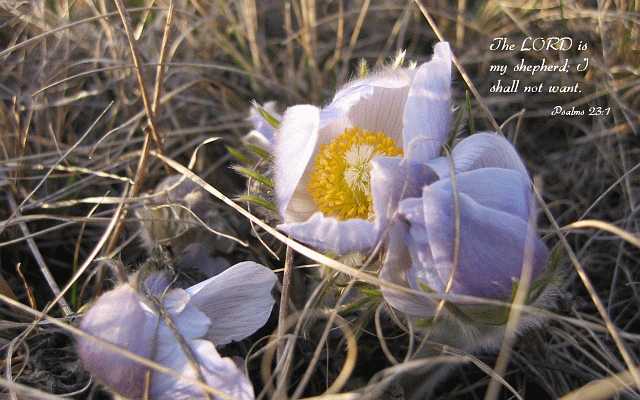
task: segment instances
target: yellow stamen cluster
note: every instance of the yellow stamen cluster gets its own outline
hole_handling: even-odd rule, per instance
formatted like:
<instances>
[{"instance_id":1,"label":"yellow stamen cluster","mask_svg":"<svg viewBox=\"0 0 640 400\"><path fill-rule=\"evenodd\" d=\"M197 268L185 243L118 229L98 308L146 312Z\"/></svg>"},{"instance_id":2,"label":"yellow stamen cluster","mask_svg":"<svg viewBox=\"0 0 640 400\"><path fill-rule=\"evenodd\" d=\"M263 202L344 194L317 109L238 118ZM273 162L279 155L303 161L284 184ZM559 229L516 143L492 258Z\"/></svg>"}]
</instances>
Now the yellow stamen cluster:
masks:
<instances>
[{"instance_id":1,"label":"yellow stamen cluster","mask_svg":"<svg viewBox=\"0 0 640 400\"><path fill-rule=\"evenodd\" d=\"M354 127L347 129L329 143L321 146L315 158L307 188L318 209L328 216L332 216L342 220L354 218L369 219L372 215L372 199L369 185L370 165L371 159L378 155L395 156L402 156L402 151L389 136L382 132L373 132Z\"/></svg>"}]
</instances>

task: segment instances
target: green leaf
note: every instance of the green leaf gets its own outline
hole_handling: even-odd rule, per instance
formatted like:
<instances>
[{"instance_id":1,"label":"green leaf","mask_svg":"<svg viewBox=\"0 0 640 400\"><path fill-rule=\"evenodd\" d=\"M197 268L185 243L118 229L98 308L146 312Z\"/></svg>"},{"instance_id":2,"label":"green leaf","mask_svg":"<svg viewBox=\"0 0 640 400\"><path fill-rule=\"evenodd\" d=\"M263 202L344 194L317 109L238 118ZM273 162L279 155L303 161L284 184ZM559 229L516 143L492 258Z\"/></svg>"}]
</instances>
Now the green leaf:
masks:
<instances>
[{"instance_id":1,"label":"green leaf","mask_svg":"<svg viewBox=\"0 0 640 400\"><path fill-rule=\"evenodd\" d=\"M456 141L461 131L461 126L463 118L464 112L463 108L459 108L454 121L453 129L452 129L450 137L447 144L448 148L453 148Z\"/></svg>"},{"instance_id":2,"label":"green leaf","mask_svg":"<svg viewBox=\"0 0 640 400\"><path fill-rule=\"evenodd\" d=\"M272 155L265 149L257 145L251 144L250 145L249 143L244 146L253 153L262 159L266 160L270 160L272 159Z\"/></svg>"},{"instance_id":3,"label":"green leaf","mask_svg":"<svg viewBox=\"0 0 640 400\"><path fill-rule=\"evenodd\" d=\"M423 282L418 282L418 284L422 291L426 292L427 293L436 293L436 291L431 288L426 284Z\"/></svg>"},{"instance_id":4,"label":"green leaf","mask_svg":"<svg viewBox=\"0 0 640 400\"><path fill-rule=\"evenodd\" d=\"M369 297L375 298L379 298L382 297L382 293L381 290L372 288L364 288L364 287L359 290L365 295Z\"/></svg>"},{"instance_id":5,"label":"green leaf","mask_svg":"<svg viewBox=\"0 0 640 400\"><path fill-rule=\"evenodd\" d=\"M562 262L565 258L564 249L561 243L562 242L558 242L552 250L549 258L549 262L545 270L545 274L549 273L550 274L555 274L559 268Z\"/></svg>"},{"instance_id":6,"label":"green leaf","mask_svg":"<svg viewBox=\"0 0 640 400\"><path fill-rule=\"evenodd\" d=\"M423 329L427 328L431 328L433 325L433 319L431 318L419 318L414 321L416 327Z\"/></svg>"},{"instance_id":7,"label":"green leaf","mask_svg":"<svg viewBox=\"0 0 640 400\"><path fill-rule=\"evenodd\" d=\"M537 280L532 283L529 294L528 293L527 304L533 304L544 291L548 285L561 280L562 278L562 273L560 267L565 257L564 254L564 250L560 242L558 242L551 252L547 266L544 272Z\"/></svg>"},{"instance_id":8,"label":"green leaf","mask_svg":"<svg viewBox=\"0 0 640 400\"><path fill-rule=\"evenodd\" d=\"M274 116L265 109L258 103L254 100L253 99L252 104L252 105L258 112L265 121L275 129L278 129L280 126L280 121Z\"/></svg>"},{"instance_id":9,"label":"green leaf","mask_svg":"<svg viewBox=\"0 0 640 400\"><path fill-rule=\"evenodd\" d=\"M474 322L487 325L494 325L498 326L506 324L509 316L510 308L509 306L501 306L489 304L476 304L454 305L450 305L455 308L466 317Z\"/></svg>"},{"instance_id":10,"label":"green leaf","mask_svg":"<svg viewBox=\"0 0 640 400\"><path fill-rule=\"evenodd\" d=\"M251 164L251 160L239 150L231 147L229 146L225 146L225 147L227 151L230 155L241 163L247 165Z\"/></svg>"},{"instance_id":11,"label":"green leaf","mask_svg":"<svg viewBox=\"0 0 640 400\"><path fill-rule=\"evenodd\" d=\"M274 203L261 197L253 195L242 195L235 198L239 201L253 204L264 208L277 213L277 209Z\"/></svg>"},{"instance_id":12,"label":"green leaf","mask_svg":"<svg viewBox=\"0 0 640 400\"><path fill-rule=\"evenodd\" d=\"M509 306L502 306L478 304L469 304L461 305L446 301L444 304L444 308L451 313L460 317L471 321L475 323L479 323L489 325L502 325L507 322L509 311ZM419 285L422 290L428 293L435 293L435 291L425 284L420 281ZM512 289L512 298L514 293Z\"/></svg>"},{"instance_id":13,"label":"green leaf","mask_svg":"<svg viewBox=\"0 0 640 400\"><path fill-rule=\"evenodd\" d=\"M366 305L374 300L373 298L364 297L357 300L353 302L346 304L340 309L340 313L343 314L347 314L355 311L359 311Z\"/></svg>"},{"instance_id":14,"label":"green leaf","mask_svg":"<svg viewBox=\"0 0 640 400\"><path fill-rule=\"evenodd\" d=\"M475 128L474 119L472 113L472 109L471 98L468 91L465 92L466 100L466 106L468 118L468 122L469 130L470 134L476 133L475 132Z\"/></svg>"},{"instance_id":15,"label":"green leaf","mask_svg":"<svg viewBox=\"0 0 640 400\"><path fill-rule=\"evenodd\" d=\"M274 188L274 184L272 179L250 168L245 167L237 165L232 167L235 171L249 178L254 179L264 185L270 188Z\"/></svg>"}]
</instances>

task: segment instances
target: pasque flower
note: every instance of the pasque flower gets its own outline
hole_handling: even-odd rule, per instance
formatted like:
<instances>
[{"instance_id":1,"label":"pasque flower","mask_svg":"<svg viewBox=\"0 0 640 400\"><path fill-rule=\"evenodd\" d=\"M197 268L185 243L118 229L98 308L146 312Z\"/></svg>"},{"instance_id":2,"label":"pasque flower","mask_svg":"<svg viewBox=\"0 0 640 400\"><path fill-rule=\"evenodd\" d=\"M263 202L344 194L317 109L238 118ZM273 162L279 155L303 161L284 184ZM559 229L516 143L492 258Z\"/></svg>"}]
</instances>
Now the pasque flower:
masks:
<instances>
[{"instance_id":1,"label":"pasque flower","mask_svg":"<svg viewBox=\"0 0 640 400\"><path fill-rule=\"evenodd\" d=\"M432 60L415 68L386 69L349 83L340 89L329 104L322 108L311 105L298 105L290 107L285 111L271 147L274 155L275 200L283 223L278 227L296 239L322 250L341 254L368 249L375 244L398 200L407 193L401 192L406 180L429 182L435 178L433 172L418 164L438 157L447 136L450 114L451 55L448 43L436 43ZM401 181L390 181L391 171L403 171Z\"/></svg>"},{"instance_id":2,"label":"pasque flower","mask_svg":"<svg viewBox=\"0 0 640 400\"><path fill-rule=\"evenodd\" d=\"M381 279L417 290L425 290L443 293L451 279L450 293L455 294L510 301L514 285L525 267L530 269L533 282L540 277L548 261L548 250L534 230L535 210L529 175L515 149L505 138L493 133L477 133L463 140L453 148L450 160L444 157L431 160L427 165L438 174L439 179L421 189L419 196L402 200L398 207L398 218L390 233L387 256L380 274ZM436 303L425 298L389 289L382 289L386 300L395 308L412 316L429 317L434 315ZM459 215L459 232L457 237L456 216ZM456 242L459 246L456 258Z\"/></svg>"},{"instance_id":3,"label":"pasque flower","mask_svg":"<svg viewBox=\"0 0 640 400\"><path fill-rule=\"evenodd\" d=\"M265 324L275 303L270 292L277 279L271 270L252 262L244 262L235 265L216 276L187 289L169 289L169 281L165 275L156 272L141 280L136 276L128 283L119 286L101 296L82 319L80 326L84 331L172 369L193 380L201 379L208 385L235 399L253 399L254 395L251 383L231 359L221 357L214 347L247 337ZM145 377L150 371L149 399L192 399L207 398L201 388L194 384L154 371L86 337L78 337L78 351L84 365L96 378L121 395L136 399L142 398L145 390ZM164 309L172 323L168 324L165 316L161 316L160 309ZM179 336L170 326L175 327Z\"/></svg>"}]
</instances>

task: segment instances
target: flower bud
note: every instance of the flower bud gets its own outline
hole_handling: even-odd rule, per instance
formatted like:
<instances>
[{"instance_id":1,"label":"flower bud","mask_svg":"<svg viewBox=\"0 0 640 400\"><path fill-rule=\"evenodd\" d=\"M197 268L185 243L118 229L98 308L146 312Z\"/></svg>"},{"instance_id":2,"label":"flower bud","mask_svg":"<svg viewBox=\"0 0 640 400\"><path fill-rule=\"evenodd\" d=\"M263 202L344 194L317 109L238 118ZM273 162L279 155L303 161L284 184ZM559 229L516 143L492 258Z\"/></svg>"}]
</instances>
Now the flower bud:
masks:
<instances>
[{"instance_id":1,"label":"flower bud","mask_svg":"<svg viewBox=\"0 0 640 400\"><path fill-rule=\"evenodd\" d=\"M102 295L83 317L80 327L83 331L171 369L193 381L188 381L155 371L86 336L78 336L78 352L85 367L97 379L119 394L130 398L139 399L145 395L145 379L150 376L149 399L205 398L203 390L192 380L202 380L211 387L239 399L254 399L253 388L247 378L231 359L219 356L212 341L220 345L246 338L265 324L275 303L270 293L277 279L271 270L250 261L235 265L212 278L185 290L167 288L170 282L166 275L152 273L139 282L135 274L130 283L125 283Z\"/></svg>"}]
</instances>

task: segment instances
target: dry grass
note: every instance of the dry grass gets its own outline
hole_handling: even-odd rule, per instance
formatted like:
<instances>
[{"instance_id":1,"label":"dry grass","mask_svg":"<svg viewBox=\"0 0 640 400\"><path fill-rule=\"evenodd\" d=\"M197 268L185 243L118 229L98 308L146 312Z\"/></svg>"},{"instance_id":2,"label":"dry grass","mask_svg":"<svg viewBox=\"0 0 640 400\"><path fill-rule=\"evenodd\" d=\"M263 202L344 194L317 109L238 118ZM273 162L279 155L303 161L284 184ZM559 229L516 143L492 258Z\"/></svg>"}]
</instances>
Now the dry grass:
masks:
<instances>
[{"instance_id":1,"label":"dry grass","mask_svg":"<svg viewBox=\"0 0 640 400\"><path fill-rule=\"evenodd\" d=\"M638 247L640 180L640 4L639 0L595 1L423 1L429 22L414 2L375 0L292 1L160 0L110 1L106 0L0 1L0 301L0 340L3 355L1 387L8 396L104 398L108 395L82 369L73 350L71 333L77 316L92 299L146 259L134 211L163 177L176 171L192 178L213 196L212 211L223 224L211 228L249 243L225 246L221 254L232 263L252 258L281 272L287 243L294 252L292 298L288 318L273 316L267 326L250 339L224 348L224 354L243 356L260 398L311 397L350 399L365 394L372 398L391 398L401 390L396 378L411 379L411 371L449 372L432 398L640 398L636 369L640 347ZM501 368L495 364L499 354L467 354L452 347L432 357L414 357L415 339L398 327L373 292L363 297L349 294L350 288L378 284L377 277L344 260L333 260L292 241L270 228L268 217L231 200L245 191L245 180L229 168L234 163L224 146L239 147L239 139L250 128L245 120L251 100L276 100L283 105L327 102L335 88L353 76L363 58L375 69L406 48L408 59L427 60L437 36L434 29L452 44L459 68L454 84L455 103L464 109L468 91L473 94L462 131L490 129L496 124L516 145L528 165L547 211L538 222L548 244L562 246L566 271L558 306L548 313L548 324L503 347ZM492 37L501 36L517 39L527 36L567 35L589 42L590 72L567 75L566 82L579 81L584 92L576 95L488 95L494 77L487 71L490 63L518 64L521 55L486 51ZM607 117L547 117L551 108L557 104L612 107ZM530 79L555 81L558 76L541 74ZM558 61L558 53L549 53L547 61ZM195 149L212 136L220 139L212 142ZM528 61L539 59L540 54L528 54Z\"/></svg>"}]
</instances>

